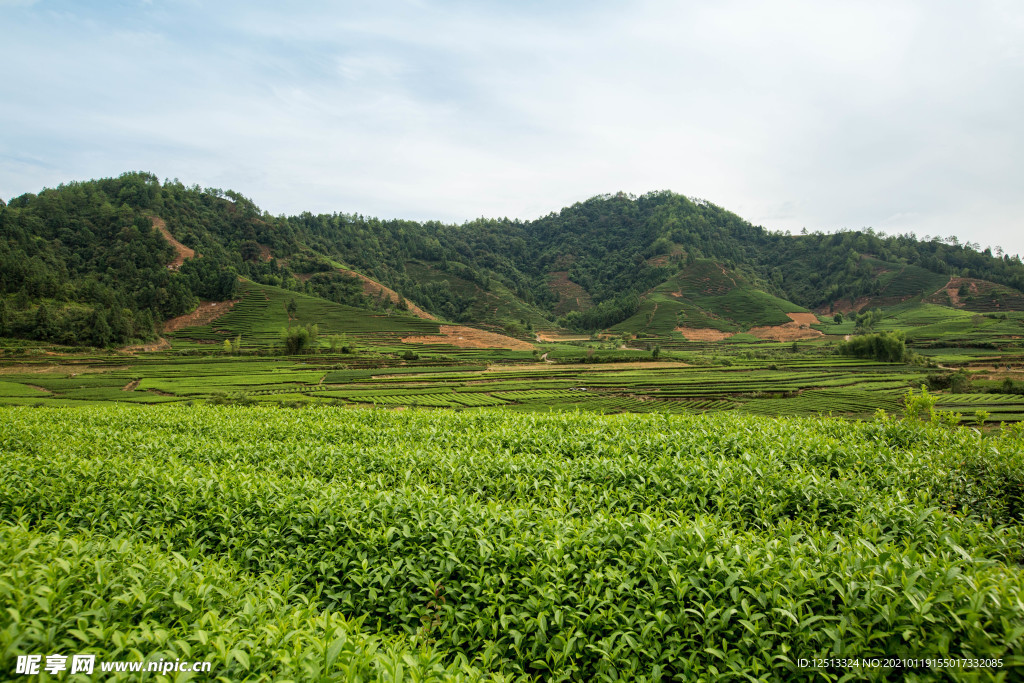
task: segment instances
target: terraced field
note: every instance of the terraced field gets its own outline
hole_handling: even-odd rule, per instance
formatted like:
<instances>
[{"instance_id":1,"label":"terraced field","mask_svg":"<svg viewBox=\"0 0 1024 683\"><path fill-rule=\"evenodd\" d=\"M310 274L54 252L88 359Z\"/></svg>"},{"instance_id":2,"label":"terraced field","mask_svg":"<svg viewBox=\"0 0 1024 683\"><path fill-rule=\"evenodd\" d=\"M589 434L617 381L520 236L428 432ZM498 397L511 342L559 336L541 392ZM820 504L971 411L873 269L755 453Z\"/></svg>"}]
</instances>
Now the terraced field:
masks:
<instances>
[{"instance_id":1,"label":"terraced field","mask_svg":"<svg viewBox=\"0 0 1024 683\"><path fill-rule=\"evenodd\" d=\"M0 405L83 405L102 402L154 404L193 401L466 409L501 405L517 411L583 410L596 413L647 412L680 413L734 411L763 415L833 414L865 419L878 410L900 414L903 393L920 387L930 374L953 371L936 364L976 367L981 378L986 366L999 377L1024 364L1020 338L1024 335L1024 314L983 315L912 301L889 309L878 328L905 333L917 350L934 359L931 369L916 365L887 364L834 355L835 336L782 344L735 332L726 342L686 341L673 326L690 304L668 293L654 292L646 301L651 328L666 334L533 343L521 349L458 348L439 335L442 323L404 315L371 314L274 287L243 283L241 300L228 313L205 325L170 332L171 348L157 353L8 356L3 360ZM1024 402L942 397L938 409L962 413L964 421L1011 422L1024 419ZM698 263L674 285L704 288L704 296L725 296L734 291L734 280L715 265ZM321 338L315 354L282 358L281 333L288 325L319 325ZM350 353L328 353L328 336L345 339ZM223 355L223 341L241 337L241 355ZM815 325L830 336L853 323ZM407 343L403 340L437 338L438 344ZM654 347L665 349L660 362L654 362ZM987 348L956 347L962 341Z\"/></svg>"},{"instance_id":2,"label":"terraced field","mask_svg":"<svg viewBox=\"0 0 1024 683\"><path fill-rule=\"evenodd\" d=\"M514 365L438 365L428 359L407 362L315 356L300 359L216 356L171 359L157 355L132 359L131 364L108 366L82 364L79 369L106 370L99 372L31 372L27 364L22 374L9 372L0 386L0 405L86 404L105 401L143 403L206 400L281 403L329 403L354 406L468 408L503 405L518 410L580 410L600 413L633 412L681 413L735 410L760 414L836 413L866 418L877 410L898 411L900 395L923 381L920 368L848 359L795 359L790 363L755 363L714 368L682 366L670 363L518 366ZM999 410L992 413L1003 417L1012 411ZM361 361L380 367L358 367Z\"/></svg>"},{"instance_id":3,"label":"terraced field","mask_svg":"<svg viewBox=\"0 0 1024 683\"><path fill-rule=\"evenodd\" d=\"M279 343L282 329L296 325L318 325L321 335L345 334L355 341L368 344L385 344L396 341L404 336L438 334L438 322L420 319L410 314L396 315L376 314L272 286L243 283L241 299L231 310L208 325L185 328L168 335L178 348L188 348L190 344L217 344L240 335L244 346L249 348L272 346ZM294 300L296 308L295 314L288 314L288 304Z\"/></svg>"}]
</instances>

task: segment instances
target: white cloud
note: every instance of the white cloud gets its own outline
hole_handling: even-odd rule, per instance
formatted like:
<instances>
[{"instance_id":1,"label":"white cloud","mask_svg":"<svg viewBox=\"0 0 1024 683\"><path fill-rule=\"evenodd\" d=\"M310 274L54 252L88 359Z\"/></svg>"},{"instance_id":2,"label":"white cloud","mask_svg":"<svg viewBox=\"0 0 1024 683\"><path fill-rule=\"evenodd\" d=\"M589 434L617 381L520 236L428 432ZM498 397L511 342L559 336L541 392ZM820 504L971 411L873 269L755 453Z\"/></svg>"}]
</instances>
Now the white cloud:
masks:
<instances>
[{"instance_id":1,"label":"white cloud","mask_svg":"<svg viewBox=\"0 0 1024 683\"><path fill-rule=\"evenodd\" d=\"M532 217L602 192L668 189L709 199L771 229L865 227L947 234L1024 253L1024 234L1017 219L1024 209L1024 131L1017 118L1024 104L1024 12L1012 1L758 2L521 3L406 2L396 7L354 2L289 6L184 1L89 11L74 3L49 1L0 21L0 74L13 97L0 102L0 195L9 196L59 182L142 168L186 182L235 188L273 212L332 211L459 221L482 215Z\"/></svg>"}]
</instances>

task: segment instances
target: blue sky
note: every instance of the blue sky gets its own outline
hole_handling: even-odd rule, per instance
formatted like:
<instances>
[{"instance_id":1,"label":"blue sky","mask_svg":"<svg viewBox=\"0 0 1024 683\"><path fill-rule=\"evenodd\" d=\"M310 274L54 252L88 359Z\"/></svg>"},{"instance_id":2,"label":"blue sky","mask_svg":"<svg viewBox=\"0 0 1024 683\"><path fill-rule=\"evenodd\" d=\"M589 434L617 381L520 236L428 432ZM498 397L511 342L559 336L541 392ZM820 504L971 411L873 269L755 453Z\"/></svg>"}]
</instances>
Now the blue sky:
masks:
<instances>
[{"instance_id":1,"label":"blue sky","mask_svg":"<svg viewBox=\"0 0 1024 683\"><path fill-rule=\"evenodd\" d=\"M61 183L143 169L184 183L238 190L272 213L338 212L458 222L480 216L533 218L596 194L667 189L712 201L770 229L874 229L948 236L1024 254L1024 6L1012 0L844 2L815 1L453 2L405 1L284 3L187 0L82 3L44 0L0 0L0 196L7 198Z\"/></svg>"}]
</instances>

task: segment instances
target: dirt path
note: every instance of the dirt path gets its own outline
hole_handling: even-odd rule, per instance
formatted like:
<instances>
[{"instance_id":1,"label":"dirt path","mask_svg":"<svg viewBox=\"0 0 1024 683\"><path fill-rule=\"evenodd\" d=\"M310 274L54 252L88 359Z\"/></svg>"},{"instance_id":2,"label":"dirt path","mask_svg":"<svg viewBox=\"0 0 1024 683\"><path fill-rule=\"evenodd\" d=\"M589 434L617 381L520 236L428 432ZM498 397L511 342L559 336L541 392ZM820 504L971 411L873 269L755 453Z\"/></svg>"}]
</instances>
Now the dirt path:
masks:
<instances>
[{"instance_id":1,"label":"dirt path","mask_svg":"<svg viewBox=\"0 0 1024 683\"><path fill-rule=\"evenodd\" d=\"M184 328L208 324L230 311L233 306L241 300L231 300L220 302L201 302L197 309L187 314L173 318L163 323L162 329L164 333L172 332Z\"/></svg>"},{"instance_id":2,"label":"dirt path","mask_svg":"<svg viewBox=\"0 0 1024 683\"><path fill-rule=\"evenodd\" d=\"M725 267L720 264L718 264L722 274L731 281L734 288L738 286L734 278L726 271Z\"/></svg>"},{"instance_id":3,"label":"dirt path","mask_svg":"<svg viewBox=\"0 0 1024 683\"><path fill-rule=\"evenodd\" d=\"M141 383L141 379L137 379L130 382L121 389L126 392L130 392L135 390L139 385Z\"/></svg>"},{"instance_id":4,"label":"dirt path","mask_svg":"<svg viewBox=\"0 0 1024 683\"><path fill-rule=\"evenodd\" d=\"M343 274L355 276L361 280L364 294L371 296L378 297L383 293L393 304L398 304L402 297L395 291L366 276L351 270L343 269L337 269ZM406 299L407 310L417 317L428 320L436 320L436 317L420 308Z\"/></svg>"},{"instance_id":5,"label":"dirt path","mask_svg":"<svg viewBox=\"0 0 1024 683\"><path fill-rule=\"evenodd\" d=\"M176 240L171 234L162 218L152 216L151 218L154 225L164 237L174 248L176 252L176 256L172 262L166 267L171 270L178 270L187 258L195 258L195 251Z\"/></svg>"},{"instance_id":6,"label":"dirt path","mask_svg":"<svg viewBox=\"0 0 1024 683\"><path fill-rule=\"evenodd\" d=\"M464 326L442 325L438 335L402 337L402 343L427 344L446 344L462 348L500 348L529 351L535 348L532 344L518 339L495 333Z\"/></svg>"},{"instance_id":7,"label":"dirt path","mask_svg":"<svg viewBox=\"0 0 1024 683\"><path fill-rule=\"evenodd\" d=\"M344 268L337 268L336 272L358 278L361 282L364 295L378 299L383 293L386 298L396 305L404 298L395 291L360 273ZM429 320L436 320L437 318L406 299L407 310L418 318ZM296 273L296 278L303 282L307 282L315 273Z\"/></svg>"}]
</instances>

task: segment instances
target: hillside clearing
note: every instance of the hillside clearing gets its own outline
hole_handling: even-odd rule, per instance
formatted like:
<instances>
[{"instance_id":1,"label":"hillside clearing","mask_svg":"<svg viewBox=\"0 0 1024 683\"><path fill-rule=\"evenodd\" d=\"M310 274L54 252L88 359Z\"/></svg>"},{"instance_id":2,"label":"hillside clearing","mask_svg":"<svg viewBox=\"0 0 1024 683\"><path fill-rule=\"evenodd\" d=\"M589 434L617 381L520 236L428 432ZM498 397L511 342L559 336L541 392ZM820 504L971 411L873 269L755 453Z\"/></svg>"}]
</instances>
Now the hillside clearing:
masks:
<instances>
[{"instance_id":1,"label":"hillside clearing","mask_svg":"<svg viewBox=\"0 0 1024 683\"><path fill-rule=\"evenodd\" d=\"M190 327L206 325L214 321L230 311L241 299L225 301L202 301L194 311L168 320L163 323L162 329L165 334Z\"/></svg>"},{"instance_id":2,"label":"hillside clearing","mask_svg":"<svg viewBox=\"0 0 1024 683\"><path fill-rule=\"evenodd\" d=\"M417 336L404 337L400 340L404 343L421 344L443 344L463 348L497 348L526 351L531 351L537 347L527 342L500 334L464 326L448 325L440 325L439 335Z\"/></svg>"},{"instance_id":3,"label":"hillside clearing","mask_svg":"<svg viewBox=\"0 0 1024 683\"><path fill-rule=\"evenodd\" d=\"M731 337L736 333L730 332L726 332L712 328L675 327L675 331L679 332L683 337L689 341L720 341Z\"/></svg>"},{"instance_id":4,"label":"hillside clearing","mask_svg":"<svg viewBox=\"0 0 1024 683\"><path fill-rule=\"evenodd\" d=\"M813 313L798 313L790 312L786 314L792 321L782 325L752 327L748 333L762 339L781 341L791 341L823 337L824 333L809 326L821 323Z\"/></svg>"}]
</instances>

